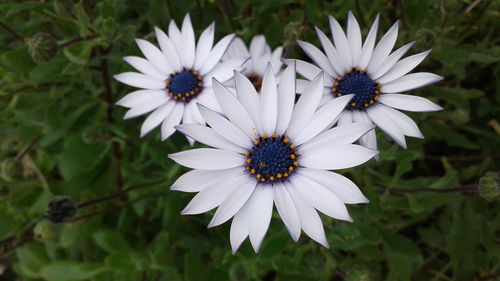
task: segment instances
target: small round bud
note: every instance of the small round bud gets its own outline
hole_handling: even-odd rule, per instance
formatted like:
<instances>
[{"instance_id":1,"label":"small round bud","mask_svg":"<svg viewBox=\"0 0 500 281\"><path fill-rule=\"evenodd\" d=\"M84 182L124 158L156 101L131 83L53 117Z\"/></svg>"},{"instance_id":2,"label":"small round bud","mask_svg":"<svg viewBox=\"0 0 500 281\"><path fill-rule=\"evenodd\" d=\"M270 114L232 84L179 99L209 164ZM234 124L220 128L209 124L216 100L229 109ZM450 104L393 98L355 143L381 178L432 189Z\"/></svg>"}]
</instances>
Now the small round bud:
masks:
<instances>
[{"instance_id":1,"label":"small round bud","mask_svg":"<svg viewBox=\"0 0 500 281\"><path fill-rule=\"evenodd\" d=\"M30 39L28 43L29 52L35 62L45 62L49 61L57 55L58 49L58 44L56 40L50 35L45 33L38 33Z\"/></svg>"},{"instance_id":2,"label":"small round bud","mask_svg":"<svg viewBox=\"0 0 500 281\"><path fill-rule=\"evenodd\" d=\"M480 178L479 183L479 192L480 196L489 201L492 201L496 199L500 196L500 185L499 187L500 176L498 173L489 171L491 172L487 172L484 176Z\"/></svg>"},{"instance_id":3,"label":"small round bud","mask_svg":"<svg viewBox=\"0 0 500 281\"><path fill-rule=\"evenodd\" d=\"M64 196L62 197L58 197L49 202L45 214L45 218L51 222L57 224L66 222L75 216L77 208L73 200L68 197Z\"/></svg>"},{"instance_id":4,"label":"small round bud","mask_svg":"<svg viewBox=\"0 0 500 281\"><path fill-rule=\"evenodd\" d=\"M8 181L10 181L14 179L17 179L22 178L22 171L23 171L21 163L13 158L7 158L1 162L0 165L0 177Z\"/></svg>"},{"instance_id":5,"label":"small round bud","mask_svg":"<svg viewBox=\"0 0 500 281\"><path fill-rule=\"evenodd\" d=\"M346 273L346 281L368 281L372 280L372 276L370 270L363 266L356 266L350 270Z\"/></svg>"},{"instance_id":6,"label":"small round bud","mask_svg":"<svg viewBox=\"0 0 500 281\"><path fill-rule=\"evenodd\" d=\"M48 221L44 220L38 222L35 227L34 230L34 235L35 239L41 242L52 242L56 240L57 236L57 226Z\"/></svg>"}]
</instances>

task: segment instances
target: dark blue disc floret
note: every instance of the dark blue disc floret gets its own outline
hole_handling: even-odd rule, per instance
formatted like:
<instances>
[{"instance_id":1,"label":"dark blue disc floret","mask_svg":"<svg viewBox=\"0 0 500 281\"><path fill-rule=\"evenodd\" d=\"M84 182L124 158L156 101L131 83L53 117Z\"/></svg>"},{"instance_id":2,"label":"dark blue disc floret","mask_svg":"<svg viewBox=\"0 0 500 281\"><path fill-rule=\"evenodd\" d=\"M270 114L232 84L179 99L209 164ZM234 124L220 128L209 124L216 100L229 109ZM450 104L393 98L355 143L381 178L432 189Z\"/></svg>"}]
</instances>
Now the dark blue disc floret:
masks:
<instances>
[{"instance_id":1,"label":"dark blue disc floret","mask_svg":"<svg viewBox=\"0 0 500 281\"><path fill-rule=\"evenodd\" d=\"M246 168L259 182L268 183L276 181L282 181L288 178L295 170L298 165L298 160L299 155L296 148L286 136L281 136L274 134L270 136L266 134L258 137L254 142L254 145L251 150L245 153L247 157L246 163Z\"/></svg>"},{"instance_id":2,"label":"dark blue disc floret","mask_svg":"<svg viewBox=\"0 0 500 281\"><path fill-rule=\"evenodd\" d=\"M337 98L343 95L354 94L354 96L346 108L353 110L360 110L368 107L373 104L379 99L379 95L381 90L380 83L372 80L368 74L368 70L364 70L360 68L353 67L352 70L348 70L343 76L339 76L333 84L331 91Z\"/></svg>"},{"instance_id":3,"label":"dark blue disc floret","mask_svg":"<svg viewBox=\"0 0 500 281\"><path fill-rule=\"evenodd\" d=\"M179 101L188 102L195 97L202 91L203 87L202 77L200 76L198 72L193 70L189 68L183 68L183 70L179 72L175 72L169 75L168 79L166 79L166 91L173 100Z\"/></svg>"}]
</instances>

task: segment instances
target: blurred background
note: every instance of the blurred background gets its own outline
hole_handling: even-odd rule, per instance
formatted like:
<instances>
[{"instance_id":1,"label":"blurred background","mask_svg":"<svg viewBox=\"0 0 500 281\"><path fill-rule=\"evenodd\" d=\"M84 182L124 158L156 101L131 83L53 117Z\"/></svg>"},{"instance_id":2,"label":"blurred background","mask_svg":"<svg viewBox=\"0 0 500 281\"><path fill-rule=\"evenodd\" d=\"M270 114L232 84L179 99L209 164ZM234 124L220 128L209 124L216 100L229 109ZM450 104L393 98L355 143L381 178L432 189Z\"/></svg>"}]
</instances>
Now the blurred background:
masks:
<instances>
[{"instance_id":1,"label":"blurred background","mask_svg":"<svg viewBox=\"0 0 500 281\"><path fill-rule=\"evenodd\" d=\"M23 1L3 0L0 5L0 280L39 280L60 281L83 280L356 280L500 280L500 210L499 205L500 117L500 53L500 0L355 0L332 1L196 0L109 1L86 0ZM432 53L417 70L432 72L446 77L440 83L408 93L429 98L445 108L442 112L410 114L426 136L425 140L408 139L408 150L403 150L381 133L378 137L381 153L380 161L371 161L364 166L340 171L358 184L370 200L371 204L348 206L355 223L345 223L322 217L331 249L324 249L304 235L298 243L293 243L276 212L260 253L255 255L247 240L236 255L231 255L228 223L213 229L205 228L212 215L180 216L180 212L193 195L169 191L170 184L185 170L167 158L167 154L189 148L186 140L178 133L166 142L161 142L158 130L142 139L138 137L144 117L123 121L124 109L113 104L133 89L112 79L113 74L131 70L121 57L141 54L133 38L143 38L155 42L154 25L164 29L172 18L180 24L185 13L190 12L197 35L212 21L216 21L216 41L228 33L238 33L248 44L253 35L264 34L272 48L283 45L287 57L308 59L295 42L299 39L320 45L314 31L315 24L329 35L328 15L334 15L345 27L348 10L354 12L365 36L377 13L381 15L379 37L398 19L402 20L397 46L416 40L411 55L432 48ZM43 218L49 202L60 211L51 214L53 220L63 220L62 215L69 214L64 223L54 224Z\"/></svg>"}]
</instances>

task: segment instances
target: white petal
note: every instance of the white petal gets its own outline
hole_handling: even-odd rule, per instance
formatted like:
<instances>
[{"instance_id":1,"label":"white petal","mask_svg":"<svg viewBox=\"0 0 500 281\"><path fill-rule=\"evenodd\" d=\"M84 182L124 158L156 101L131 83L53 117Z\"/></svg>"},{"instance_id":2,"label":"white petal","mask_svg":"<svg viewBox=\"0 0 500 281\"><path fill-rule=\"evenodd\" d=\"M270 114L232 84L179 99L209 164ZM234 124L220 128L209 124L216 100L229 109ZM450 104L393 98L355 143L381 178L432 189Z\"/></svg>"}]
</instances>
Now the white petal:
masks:
<instances>
[{"instance_id":1,"label":"white petal","mask_svg":"<svg viewBox=\"0 0 500 281\"><path fill-rule=\"evenodd\" d=\"M196 98L199 104L200 104L212 110L220 113L222 110L215 97L213 92L213 88L211 87L205 87L202 91Z\"/></svg>"},{"instance_id":2,"label":"white petal","mask_svg":"<svg viewBox=\"0 0 500 281\"><path fill-rule=\"evenodd\" d=\"M397 143L402 147L406 149L406 143L405 139L404 134L396 123L388 116L382 111L378 109L376 105L367 109L366 112L372 121L383 131L388 135Z\"/></svg>"},{"instance_id":3,"label":"white petal","mask_svg":"<svg viewBox=\"0 0 500 281\"><path fill-rule=\"evenodd\" d=\"M182 50L182 42L181 33L174 21L175 20L171 20L169 25L168 36L170 38L176 49L178 55Z\"/></svg>"},{"instance_id":4,"label":"white petal","mask_svg":"<svg viewBox=\"0 0 500 281\"><path fill-rule=\"evenodd\" d=\"M377 14L376 19L375 19L365 40L365 42L362 49L359 61L359 67L363 69L366 69L366 67L370 61L370 60L372 56L376 40L378 26L379 24L379 14Z\"/></svg>"},{"instance_id":5,"label":"white petal","mask_svg":"<svg viewBox=\"0 0 500 281\"><path fill-rule=\"evenodd\" d=\"M272 67L268 64L263 80L261 91L260 105L261 111L261 118L263 132L270 135L273 133L276 127L277 117L277 85Z\"/></svg>"},{"instance_id":6,"label":"white petal","mask_svg":"<svg viewBox=\"0 0 500 281\"><path fill-rule=\"evenodd\" d=\"M159 80L164 80L167 76L163 73L157 70L148 60L138 57L133 56L129 56L123 58L126 62L139 71L148 76L150 76L158 79Z\"/></svg>"},{"instance_id":7,"label":"white petal","mask_svg":"<svg viewBox=\"0 0 500 281\"><path fill-rule=\"evenodd\" d=\"M301 233L300 220L295 204L287 189L283 183L279 182L273 185L274 195L274 200L276 208L287 229L291 236L294 241L298 241Z\"/></svg>"},{"instance_id":8,"label":"white petal","mask_svg":"<svg viewBox=\"0 0 500 281\"><path fill-rule=\"evenodd\" d=\"M155 46L151 43L145 40L140 39L136 39L136 42L139 47L141 51L151 64L155 66L157 70L163 73L171 73L172 67L164 54Z\"/></svg>"},{"instance_id":9,"label":"white petal","mask_svg":"<svg viewBox=\"0 0 500 281\"><path fill-rule=\"evenodd\" d=\"M382 84L386 84L395 80L401 77L406 74L412 70L421 63L430 52L430 50L424 52L410 56L402 60L397 62L390 70L377 80Z\"/></svg>"},{"instance_id":10,"label":"white petal","mask_svg":"<svg viewBox=\"0 0 500 281\"><path fill-rule=\"evenodd\" d=\"M148 103L152 103L161 104L169 100L168 96L164 90L138 90L128 94L120 100L116 102L116 106L117 105L130 108L135 107L142 104Z\"/></svg>"},{"instance_id":11,"label":"white petal","mask_svg":"<svg viewBox=\"0 0 500 281\"><path fill-rule=\"evenodd\" d=\"M242 105L247 111L251 117L255 126L256 126L257 131L261 131L260 108L260 99L257 93L255 88L246 76L239 72L235 70L235 77L236 93L238 98Z\"/></svg>"},{"instance_id":12,"label":"white petal","mask_svg":"<svg viewBox=\"0 0 500 281\"><path fill-rule=\"evenodd\" d=\"M286 182L285 185L295 204L296 208L299 218L301 227L306 234L314 240L322 245L327 248L329 247L325 234L323 226L321 219L315 209L307 202L295 191L296 187L295 187L290 183Z\"/></svg>"},{"instance_id":13,"label":"white petal","mask_svg":"<svg viewBox=\"0 0 500 281\"><path fill-rule=\"evenodd\" d=\"M387 58L389 54L392 50L395 44L397 37L398 33L399 21L396 21L382 38L377 45L374 50L369 63L367 67L370 71L376 70L383 61Z\"/></svg>"},{"instance_id":14,"label":"white petal","mask_svg":"<svg viewBox=\"0 0 500 281\"><path fill-rule=\"evenodd\" d=\"M338 197L343 203L347 204L351 204L368 203L369 201L362 193L356 185L351 180L344 176L334 172L322 170L303 168L300 169L300 174L318 183L327 189Z\"/></svg>"},{"instance_id":15,"label":"white petal","mask_svg":"<svg viewBox=\"0 0 500 281\"><path fill-rule=\"evenodd\" d=\"M277 112L278 110L277 122L275 132L281 136L286 130L290 121L292 115L293 109L295 103L296 89L295 83L296 79L295 62L292 62L282 73L280 77L280 82L278 86L278 101L277 105L278 107Z\"/></svg>"},{"instance_id":16,"label":"white petal","mask_svg":"<svg viewBox=\"0 0 500 281\"><path fill-rule=\"evenodd\" d=\"M213 45L214 37L215 26L215 22L214 22L208 26L203 32L200 36L196 49L194 68L195 70L201 69L201 68L204 64L208 58Z\"/></svg>"},{"instance_id":17,"label":"white petal","mask_svg":"<svg viewBox=\"0 0 500 281\"><path fill-rule=\"evenodd\" d=\"M247 150L231 142L225 138L218 134L211 128L202 125L194 124L183 124L175 127L176 129L182 133L205 145L224 150L227 150L240 153L243 153Z\"/></svg>"},{"instance_id":18,"label":"white petal","mask_svg":"<svg viewBox=\"0 0 500 281\"><path fill-rule=\"evenodd\" d=\"M316 169L325 169L329 170L344 169L354 167L362 164L366 162L376 155L378 154L378 152L358 145L350 144L340 144L342 145L329 146L309 152L306 154L301 155L299 163L303 166Z\"/></svg>"},{"instance_id":19,"label":"white petal","mask_svg":"<svg viewBox=\"0 0 500 281\"><path fill-rule=\"evenodd\" d=\"M352 57L351 55L349 43L345 34L342 28L338 22L331 16L329 16L330 27L332 34L333 40L335 44L335 47L339 53L339 55L345 59L346 61L352 65Z\"/></svg>"},{"instance_id":20,"label":"white petal","mask_svg":"<svg viewBox=\"0 0 500 281\"><path fill-rule=\"evenodd\" d=\"M407 111L418 112L428 112L439 111L443 109L442 107L424 98L416 96L399 94L381 94L379 101L380 102L388 106Z\"/></svg>"},{"instance_id":21,"label":"white petal","mask_svg":"<svg viewBox=\"0 0 500 281\"><path fill-rule=\"evenodd\" d=\"M162 123L164 120L170 113L175 105L174 101L171 100L166 103L157 109L148 116L144 122L141 127L141 137L145 136L147 134L152 130Z\"/></svg>"},{"instance_id":22,"label":"white petal","mask_svg":"<svg viewBox=\"0 0 500 281\"><path fill-rule=\"evenodd\" d=\"M424 72L420 72L418 73L414 73L405 75L387 84L382 84L382 93L396 93L411 90L422 87L441 81L443 77L432 73Z\"/></svg>"},{"instance_id":23,"label":"white petal","mask_svg":"<svg viewBox=\"0 0 500 281\"><path fill-rule=\"evenodd\" d=\"M307 154L312 151L319 150L326 146L333 144L337 145L340 144L350 144L357 140L366 133L374 128L373 124L361 123L347 123L349 124L340 125L326 131L315 137L315 138L304 144L299 148L299 152L303 154Z\"/></svg>"},{"instance_id":24,"label":"white petal","mask_svg":"<svg viewBox=\"0 0 500 281\"><path fill-rule=\"evenodd\" d=\"M211 51L209 56L205 63L200 70L200 74L203 75L209 72L214 68L217 63L219 63L222 57L226 51L229 45L233 39L235 34L231 34L226 36L217 43Z\"/></svg>"},{"instance_id":25,"label":"white petal","mask_svg":"<svg viewBox=\"0 0 500 281\"><path fill-rule=\"evenodd\" d=\"M297 174L290 178L294 192L298 194L316 209L321 212L333 218L346 221L352 222L352 219L349 214L345 205L335 194L331 192L325 187L303 175L298 170Z\"/></svg>"},{"instance_id":26,"label":"white petal","mask_svg":"<svg viewBox=\"0 0 500 281\"><path fill-rule=\"evenodd\" d=\"M166 103L169 99L167 97L163 102L159 103L145 103L134 107L127 111L123 119L129 119L134 118L147 113L150 112Z\"/></svg>"},{"instance_id":27,"label":"white petal","mask_svg":"<svg viewBox=\"0 0 500 281\"><path fill-rule=\"evenodd\" d=\"M362 45L362 41L360 28L358 22L350 10L348 14L347 35L347 39L349 44L352 60L353 66L358 66L360 58Z\"/></svg>"},{"instance_id":28,"label":"white petal","mask_svg":"<svg viewBox=\"0 0 500 281\"><path fill-rule=\"evenodd\" d=\"M155 90L160 89L164 89L166 85L164 81L160 79L150 76L139 73L133 72L126 72L120 74L114 75L115 79L127 85L132 86L138 88Z\"/></svg>"},{"instance_id":29,"label":"white petal","mask_svg":"<svg viewBox=\"0 0 500 281\"><path fill-rule=\"evenodd\" d=\"M215 66L210 72L206 74L204 78L206 78L212 80L212 78L216 78L217 80L221 82L225 82L233 78L235 70L239 70L243 68L242 66L248 58L233 58L220 63ZM209 83L210 86L213 83Z\"/></svg>"},{"instance_id":30,"label":"white petal","mask_svg":"<svg viewBox=\"0 0 500 281\"><path fill-rule=\"evenodd\" d=\"M243 168L239 167L234 168L221 170L192 170L184 174L175 181L172 185L170 189L172 190L186 192L198 192L204 189L209 186L219 182L224 182L241 174L242 169Z\"/></svg>"},{"instance_id":31,"label":"white petal","mask_svg":"<svg viewBox=\"0 0 500 281\"><path fill-rule=\"evenodd\" d=\"M249 200L251 207L250 212L251 212L249 224L249 234L250 240L255 252L258 252L262 243L264 237L268 229L271 219L273 207L273 196L274 196L272 187L265 185L261 185L259 184L252 195Z\"/></svg>"},{"instance_id":32,"label":"white petal","mask_svg":"<svg viewBox=\"0 0 500 281\"><path fill-rule=\"evenodd\" d=\"M304 91L296 104L288 127L287 132L290 136L294 136L298 134L299 131L307 125L308 125L311 118L318 107L323 91L323 74L321 73L316 77Z\"/></svg>"},{"instance_id":33,"label":"white petal","mask_svg":"<svg viewBox=\"0 0 500 281\"><path fill-rule=\"evenodd\" d=\"M155 31L158 42L163 53L166 57L171 68L173 68L169 71L168 75L170 72L177 71L181 70L181 64L178 53L177 52L173 43L169 37L160 29L157 27L155 27Z\"/></svg>"},{"instance_id":34,"label":"white petal","mask_svg":"<svg viewBox=\"0 0 500 281\"><path fill-rule=\"evenodd\" d=\"M236 190L239 186L248 179L248 175L238 174L240 175L229 178L225 181L220 181L208 186L199 192L189 203L181 212L182 215L188 215L199 214L204 213L218 206L230 195L232 191Z\"/></svg>"},{"instance_id":35,"label":"white petal","mask_svg":"<svg viewBox=\"0 0 500 281\"><path fill-rule=\"evenodd\" d=\"M231 122L233 124L238 128L251 139L255 138L255 126L249 114L243 106L233 94L223 85L216 80L214 80L213 85L214 90L214 94L224 113Z\"/></svg>"},{"instance_id":36,"label":"white petal","mask_svg":"<svg viewBox=\"0 0 500 281\"><path fill-rule=\"evenodd\" d=\"M266 53L267 46L265 37L262 35L258 35L253 37L251 42L250 45L249 51L252 58L256 58L260 57Z\"/></svg>"},{"instance_id":37,"label":"white petal","mask_svg":"<svg viewBox=\"0 0 500 281\"><path fill-rule=\"evenodd\" d=\"M380 65L377 69L373 69L371 74L370 75L373 80L377 80L379 78L394 66L395 63L412 47L415 43L416 42L412 42L405 45L394 52L383 61L382 61Z\"/></svg>"},{"instance_id":38,"label":"white petal","mask_svg":"<svg viewBox=\"0 0 500 281\"><path fill-rule=\"evenodd\" d=\"M404 135L413 137L423 139L424 137L416 124L411 118L404 114L390 107L386 106L380 103L377 107L381 110L395 122L404 134Z\"/></svg>"},{"instance_id":39,"label":"white petal","mask_svg":"<svg viewBox=\"0 0 500 281\"><path fill-rule=\"evenodd\" d=\"M342 57L339 53L335 48L330 40L319 28L315 27L315 29L323 49L331 65L334 70L334 77L336 77L340 74L345 72L345 70L351 67L350 62L346 58Z\"/></svg>"},{"instance_id":40,"label":"white petal","mask_svg":"<svg viewBox=\"0 0 500 281\"><path fill-rule=\"evenodd\" d=\"M182 52L180 52L180 56L184 67L189 68L193 66L195 58L195 37L189 13L185 15L183 22L181 34L182 44Z\"/></svg>"},{"instance_id":41,"label":"white petal","mask_svg":"<svg viewBox=\"0 0 500 281\"><path fill-rule=\"evenodd\" d=\"M353 123L353 119L352 112L348 110L345 110L339 118L338 122L338 126L348 124Z\"/></svg>"},{"instance_id":42,"label":"white petal","mask_svg":"<svg viewBox=\"0 0 500 281\"><path fill-rule=\"evenodd\" d=\"M249 225L251 216L253 215L250 210L250 202L247 201L243 206L236 214L233 219L230 230L230 240L233 256L249 234Z\"/></svg>"},{"instance_id":43,"label":"white petal","mask_svg":"<svg viewBox=\"0 0 500 281\"><path fill-rule=\"evenodd\" d=\"M234 58L247 57L251 56L245 44L241 38L237 37L232 41L227 51L223 57L223 61L229 59Z\"/></svg>"},{"instance_id":44,"label":"white petal","mask_svg":"<svg viewBox=\"0 0 500 281\"><path fill-rule=\"evenodd\" d=\"M220 135L234 143L244 148L250 148L252 145L251 139L250 139L240 130L232 123L228 120L219 114L211 110L199 105L199 109L201 114L204 118L207 123Z\"/></svg>"},{"instance_id":45,"label":"white petal","mask_svg":"<svg viewBox=\"0 0 500 281\"><path fill-rule=\"evenodd\" d=\"M241 166L245 163L245 157L242 155L231 151L227 151L218 149L204 148L198 148L200 149L195 149L179 152L173 154L169 154L170 158L179 164L183 166L195 169L211 170L215 170L226 169Z\"/></svg>"},{"instance_id":46,"label":"white petal","mask_svg":"<svg viewBox=\"0 0 500 281\"><path fill-rule=\"evenodd\" d=\"M296 93L301 94L304 90L310 83L310 81L303 79L296 79L296 84L295 82L296 88ZM280 85L282 84L280 83L279 83Z\"/></svg>"},{"instance_id":47,"label":"white petal","mask_svg":"<svg viewBox=\"0 0 500 281\"><path fill-rule=\"evenodd\" d=\"M376 150L377 148L377 142L375 130L371 130L368 132L359 139L360 144L363 146L367 147L367 148ZM353 111L353 121L357 123L364 123L374 127L373 122L372 122L364 111ZM374 158L378 159L378 155Z\"/></svg>"},{"instance_id":48,"label":"white petal","mask_svg":"<svg viewBox=\"0 0 500 281\"><path fill-rule=\"evenodd\" d=\"M163 122L161 128L161 140L163 141L165 140L172 135L175 131L174 125L175 126L179 124L183 115L184 110L184 106L180 103L176 103L170 114L168 116Z\"/></svg>"},{"instance_id":49,"label":"white petal","mask_svg":"<svg viewBox=\"0 0 500 281\"><path fill-rule=\"evenodd\" d=\"M299 145L306 142L310 140L316 136L321 132L327 128L331 123L345 108L348 103L355 95L345 95L340 97L333 99L323 106L316 111L309 122L308 126L305 127L293 138L294 144Z\"/></svg>"},{"instance_id":50,"label":"white petal","mask_svg":"<svg viewBox=\"0 0 500 281\"><path fill-rule=\"evenodd\" d=\"M285 59L284 62L288 65L289 65L293 62L295 62L296 66L296 71L305 78L309 80L312 80L319 75L322 70L318 67L310 63L306 62L302 60L290 59Z\"/></svg>"},{"instance_id":51,"label":"white petal","mask_svg":"<svg viewBox=\"0 0 500 281\"><path fill-rule=\"evenodd\" d=\"M318 48L311 44L310 43L298 40L297 42L299 45L310 58L323 70L331 76L334 77L336 76L336 71L334 70L325 54L321 52Z\"/></svg>"},{"instance_id":52,"label":"white petal","mask_svg":"<svg viewBox=\"0 0 500 281\"><path fill-rule=\"evenodd\" d=\"M237 186L235 186L235 190L230 193L224 200L220 205L208 226L210 228L224 223L235 215L242 207L248 200L254 191L257 184L256 180L253 178L247 178L247 181Z\"/></svg>"},{"instance_id":53,"label":"white petal","mask_svg":"<svg viewBox=\"0 0 500 281\"><path fill-rule=\"evenodd\" d=\"M197 102L198 104L198 100L197 98L193 98L186 106L186 110L187 110L192 114L194 122L201 125L205 125L206 123L202 116L201 115L198 109Z\"/></svg>"},{"instance_id":54,"label":"white petal","mask_svg":"<svg viewBox=\"0 0 500 281\"><path fill-rule=\"evenodd\" d=\"M282 64L281 59L283 52L283 48L280 46L273 51L271 57L271 62L270 60L273 70L276 72L274 73L278 73L281 68Z\"/></svg>"}]
</instances>

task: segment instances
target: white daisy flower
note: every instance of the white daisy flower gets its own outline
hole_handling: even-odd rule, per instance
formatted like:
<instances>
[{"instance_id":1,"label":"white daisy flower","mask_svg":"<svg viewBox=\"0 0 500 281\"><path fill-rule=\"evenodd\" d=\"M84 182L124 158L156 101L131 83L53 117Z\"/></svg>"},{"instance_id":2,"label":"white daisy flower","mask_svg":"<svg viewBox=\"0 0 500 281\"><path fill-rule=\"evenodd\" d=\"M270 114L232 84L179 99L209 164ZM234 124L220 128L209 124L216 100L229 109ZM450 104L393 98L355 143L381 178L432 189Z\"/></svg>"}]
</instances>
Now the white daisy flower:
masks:
<instances>
[{"instance_id":1,"label":"white daisy flower","mask_svg":"<svg viewBox=\"0 0 500 281\"><path fill-rule=\"evenodd\" d=\"M216 78L220 81L226 81L232 78L234 69L240 69L245 59L240 57L220 62L223 56L234 37L234 34L227 35L214 45L214 34L215 24L213 23L202 32L197 44L195 42L195 37L189 14L186 14L180 31L174 21L170 22L168 36L159 28L155 28L156 35L160 48L147 41L140 39L135 39L145 58L130 56L123 59L140 72L128 72L115 75L115 79L125 84L142 89L133 92L118 101L117 105L130 108L125 115L124 120L152 112L146 119L141 128L141 137L145 135L161 124L161 139L165 140L175 132L175 126L182 122L184 124L206 124L197 107L197 102L216 111L220 111L212 89L212 78Z\"/></svg>"},{"instance_id":2,"label":"white daisy flower","mask_svg":"<svg viewBox=\"0 0 500 281\"><path fill-rule=\"evenodd\" d=\"M323 74L318 75L306 88L296 104L295 68L293 64L284 69L279 87L270 65L265 73L260 96L249 79L239 72L235 72L236 96L221 84L214 80L214 93L226 117L200 105L200 111L210 127L190 124L182 124L176 128L191 138L214 148L202 148L189 150L169 155L171 159L184 166L194 169L180 177L172 186L172 190L198 193L181 213L185 215L203 213L218 207L208 227L220 225L233 217L230 233L233 254L248 236L255 251L259 250L270 222L274 204L292 238L297 242L302 230L310 237L324 246L329 247L321 220L316 210L336 219L347 221L352 221L344 204L368 203L367 199L352 181L339 174L327 170L350 168L362 164L375 156L379 152L351 143L374 128L372 124L349 124L326 130L329 125L342 111L353 96L349 95L330 101L317 111L323 90Z\"/></svg>"},{"instance_id":3,"label":"white daisy flower","mask_svg":"<svg viewBox=\"0 0 500 281\"><path fill-rule=\"evenodd\" d=\"M268 44L267 45L266 38L262 35L257 35L252 38L249 50L246 46L242 39L238 38L238 37L234 39L223 58L223 61L231 59L244 57L245 58L250 58L245 62L244 67L243 74L248 77L256 89L259 91L262 84L262 80L268 64L269 62L271 65L273 70L275 70L275 74L279 79L279 72L281 71L282 63L281 58L283 51L283 47L278 47L273 52Z\"/></svg>"},{"instance_id":4,"label":"white daisy flower","mask_svg":"<svg viewBox=\"0 0 500 281\"><path fill-rule=\"evenodd\" d=\"M338 22L330 15L330 24L333 40L333 44L327 36L316 27L316 31L320 40L324 53L308 42L297 41L305 52L313 61L316 65L296 60L297 72L309 80L313 79L321 71L325 71L325 90L323 98L324 102L348 94L355 95L338 120L338 125L355 122L374 123L402 147L406 148L405 135L418 138L424 138L414 121L396 109L418 112L442 111L441 107L421 97L406 95L397 93L429 85L443 79L442 77L432 73L423 72L407 74L423 61L425 57L429 54L430 50L401 59L406 52L413 46L415 42L407 44L391 53L396 41L398 32L398 21L394 24L375 47L376 36L379 20L377 16L363 44L360 28L353 14L349 11L346 35ZM360 143L368 148L377 149L377 144L375 129L360 139Z\"/></svg>"}]
</instances>

